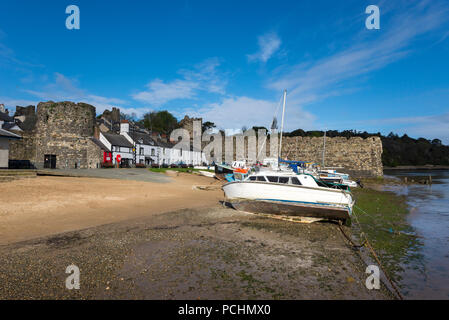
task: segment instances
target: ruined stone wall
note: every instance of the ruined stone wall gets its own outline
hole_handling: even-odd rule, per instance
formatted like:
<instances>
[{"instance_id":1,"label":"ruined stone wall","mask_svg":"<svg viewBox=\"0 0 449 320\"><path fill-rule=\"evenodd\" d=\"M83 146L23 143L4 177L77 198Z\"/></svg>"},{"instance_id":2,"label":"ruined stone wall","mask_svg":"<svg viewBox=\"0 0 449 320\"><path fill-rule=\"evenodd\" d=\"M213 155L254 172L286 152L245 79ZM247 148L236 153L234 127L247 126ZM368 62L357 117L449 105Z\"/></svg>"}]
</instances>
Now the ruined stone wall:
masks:
<instances>
[{"instance_id":1,"label":"ruined stone wall","mask_svg":"<svg viewBox=\"0 0 449 320\"><path fill-rule=\"evenodd\" d=\"M22 136L22 139L18 140L10 140L9 160L28 160L31 162L35 162L36 150L36 146L35 131L23 131L21 132L14 132Z\"/></svg>"},{"instance_id":2,"label":"ruined stone wall","mask_svg":"<svg viewBox=\"0 0 449 320\"><path fill-rule=\"evenodd\" d=\"M336 137L332 138L326 137L325 167L342 167L342 171L350 174L354 176L383 176L382 155L382 143L380 137L371 137L364 139L360 137L353 137L348 139L344 137ZM283 137L283 145L282 154L283 158L315 162L318 164L322 164L323 146L323 137Z\"/></svg>"},{"instance_id":3,"label":"ruined stone wall","mask_svg":"<svg viewBox=\"0 0 449 320\"><path fill-rule=\"evenodd\" d=\"M191 139L193 139L194 133L194 124L193 126L194 121L199 121L200 123L200 127L201 129L202 122L202 118L190 118L190 117L186 115L179 123L179 126L184 129L188 131ZM201 132L197 133L201 135Z\"/></svg>"},{"instance_id":4,"label":"ruined stone wall","mask_svg":"<svg viewBox=\"0 0 449 320\"><path fill-rule=\"evenodd\" d=\"M56 167L61 169L66 168L88 168L88 145L93 134L95 119L95 108L90 105L82 103L63 102L57 103L50 102L38 103L37 110L36 135L36 149L35 166L41 169L44 165L44 156L47 154L52 155L56 155Z\"/></svg>"}]
</instances>

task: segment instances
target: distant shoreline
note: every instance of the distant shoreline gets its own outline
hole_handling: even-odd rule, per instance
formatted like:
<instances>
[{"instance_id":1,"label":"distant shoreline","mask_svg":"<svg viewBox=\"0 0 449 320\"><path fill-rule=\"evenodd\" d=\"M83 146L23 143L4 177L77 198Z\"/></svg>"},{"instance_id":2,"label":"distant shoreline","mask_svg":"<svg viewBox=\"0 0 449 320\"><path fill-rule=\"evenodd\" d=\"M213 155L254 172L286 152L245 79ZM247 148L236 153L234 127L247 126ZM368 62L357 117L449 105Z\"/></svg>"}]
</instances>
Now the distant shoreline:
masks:
<instances>
[{"instance_id":1,"label":"distant shoreline","mask_svg":"<svg viewBox=\"0 0 449 320\"><path fill-rule=\"evenodd\" d=\"M414 166L410 166L406 165L408 166L403 166L389 167L385 166L384 165L383 170L449 170L449 166L443 165L432 165Z\"/></svg>"}]
</instances>

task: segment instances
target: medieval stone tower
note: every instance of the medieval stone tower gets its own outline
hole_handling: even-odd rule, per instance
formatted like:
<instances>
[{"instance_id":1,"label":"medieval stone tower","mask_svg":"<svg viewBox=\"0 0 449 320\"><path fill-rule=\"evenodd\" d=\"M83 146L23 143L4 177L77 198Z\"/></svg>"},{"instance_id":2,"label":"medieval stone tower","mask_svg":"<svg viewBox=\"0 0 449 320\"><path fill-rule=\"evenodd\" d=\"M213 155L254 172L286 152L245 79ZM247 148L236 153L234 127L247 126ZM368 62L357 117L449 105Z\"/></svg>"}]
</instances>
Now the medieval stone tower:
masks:
<instances>
[{"instance_id":1,"label":"medieval stone tower","mask_svg":"<svg viewBox=\"0 0 449 320\"><path fill-rule=\"evenodd\" d=\"M37 107L36 137L36 150L35 163L37 167L52 166L59 168L87 168L87 147L89 138L93 136L94 125L95 121L95 107L82 103L63 102L57 103L51 102L39 103Z\"/></svg>"},{"instance_id":2,"label":"medieval stone tower","mask_svg":"<svg viewBox=\"0 0 449 320\"><path fill-rule=\"evenodd\" d=\"M95 107L84 103L62 102L47 101L39 103L34 113L34 107L28 107L25 113L23 108L18 108L17 116L25 116L20 126L23 131L19 133L23 138L10 145L10 151L9 160L16 161L27 161L32 167L37 169L46 168L71 169L80 168L99 168L102 161L102 150L93 140L96 112Z\"/></svg>"}]
</instances>

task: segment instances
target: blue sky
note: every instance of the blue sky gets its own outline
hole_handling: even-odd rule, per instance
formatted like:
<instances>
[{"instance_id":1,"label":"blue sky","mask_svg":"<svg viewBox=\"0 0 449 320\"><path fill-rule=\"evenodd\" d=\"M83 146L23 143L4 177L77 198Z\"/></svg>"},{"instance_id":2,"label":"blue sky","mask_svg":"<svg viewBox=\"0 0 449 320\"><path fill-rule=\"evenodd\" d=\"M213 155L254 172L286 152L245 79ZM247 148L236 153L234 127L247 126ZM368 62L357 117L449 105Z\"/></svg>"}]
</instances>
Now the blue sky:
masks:
<instances>
[{"instance_id":1,"label":"blue sky","mask_svg":"<svg viewBox=\"0 0 449 320\"><path fill-rule=\"evenodd\" d=\"M304 129L354 129L387 134L391 131L416 137L439 138L449 144L449 3L445 1L247 1L30 1L16 0L0 3L0 102L12 110L18 105L27 105L49 100L57 101L68 100L93 104L99 113L114 106L128 113L134 112L140 115L150 110L169 110L179 118L187 114L215 122L222 129L234 129L256 125L269 126L284 88L288 90L285 130ZM368 30L365 26L365 7L375 3L380 9L380 30ZM80 30L67 30L65 8L72 3L80 8Z\"/></svg>"}]
</instances>

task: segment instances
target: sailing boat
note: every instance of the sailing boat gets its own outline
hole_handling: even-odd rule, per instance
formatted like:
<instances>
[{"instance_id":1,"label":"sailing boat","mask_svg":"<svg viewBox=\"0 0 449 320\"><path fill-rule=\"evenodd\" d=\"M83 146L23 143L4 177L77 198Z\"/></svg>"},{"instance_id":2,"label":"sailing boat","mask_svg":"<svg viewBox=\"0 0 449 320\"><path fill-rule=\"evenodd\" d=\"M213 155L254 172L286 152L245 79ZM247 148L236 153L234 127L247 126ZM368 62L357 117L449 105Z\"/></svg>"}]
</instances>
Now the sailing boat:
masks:
<instances>
[{"instance_id":1,"label":"sailing boat","mask_svg":"<svg viewBox=\"0 0 449 320\"><path fill-rule=\"evenodd\" d=\"M241 181L235 181L224 184L222 188L228 201L235 209L250 212L320 218L349 222L354 202L349 189L345 188L330 187L316 179L313 175L305 173L296 173L292 171L288 171L280 170L261 170L249 176ZM279 152L280 156L282 149L282 136L284 121L286 98L287 93L285 89L283 97L283 106Z\"/></svg>"}]
</instances>

